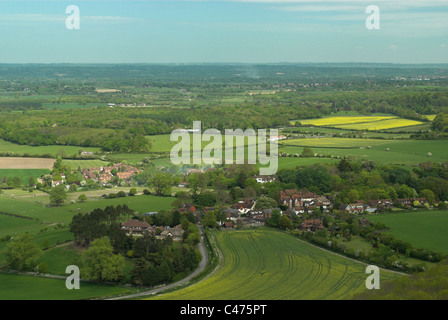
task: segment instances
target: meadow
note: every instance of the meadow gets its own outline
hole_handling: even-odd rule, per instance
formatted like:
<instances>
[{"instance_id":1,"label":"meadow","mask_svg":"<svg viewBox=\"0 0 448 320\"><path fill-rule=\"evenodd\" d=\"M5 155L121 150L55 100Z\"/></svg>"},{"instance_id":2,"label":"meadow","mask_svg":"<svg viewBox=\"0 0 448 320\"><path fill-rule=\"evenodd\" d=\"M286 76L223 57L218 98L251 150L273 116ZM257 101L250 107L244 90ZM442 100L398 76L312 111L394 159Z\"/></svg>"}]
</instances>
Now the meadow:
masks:
<instances>
[{"instance_id":1,"label":"meadow","mask_svg":"<svg viewBox=\"0 0 448 320\"><path fill-rule=\"evenodd\" d=\"M53 279L31 276L11 274L0 273L0 300L71 300L92 299L114 295L132 293L137 289L119 286L92 284L94 283L81 282L79 290L67 290L65 283L65 279Z\"/></svg>"},{"instance_id":2,"label":"meadow","mask_svg":"<svg viewBox=\"0 0 448 320\"><path fill-rule=\"evenodd\" d=\"M222 265L219 270L201 282L179 290L154 297L154 299L177 300L318 300L349 299L353 294L366 291L365 282L366 278L365 265L315 247L283 232L266 229L239 231L219 231L211 233L224 257ZM385 280L396 278L396 274L382 270L380 279Z\"/></svg>"},{"instance_id":3,"label":"meadow","mask_svg":"<svg viewBox=\"0 0 448 320\"><path fill-rule=\"evenodd\" d=\"M21 145L13 143L0 139L0 152L4 153L11 152L17 155L22 155L26 154L33 155L44 155L46 154L55 157L58 153L62 153L68 155L78 154L78 150L82 149L87 152L100 152L101 150L100 148L90 147L66 146L61 145L41 146L35 146Z\"/></svg>"},{"instance_id":4,"label":"meadow","mask_svg":"<svg viewBox=\"0 0 448 320\"><path fill-rule=\"evenodd\" d=\"M149 195L140 195L136 196L111 199L91 200L81 203L68 203L59 207L50 207L46 206L48 199L47 195L38 196L36 193L36 196L25 196L12 198L8 195L0 195L0 211L4 213L13 214L38 220L45 225L51 225L59 223L65 224L69 224L74 214L81 212L90 212L97 208L103 209L107 206L115 206L125 204L136 212L143 213L153 211L167 210L171 209L171 204L175 198ZM9 224L0 225L0 236L8 234L5 230L9 229ZM89 193L85 193L90 198Z\"/></svg>"},{"instance_id":5,"label":"meadow","mask_svg":"<svg viewBox=\"0 0 448 320\"><path fill-rule=\"evenodd\" d=\"M79 168L83 169L85 168L98 167L102 167L106 166L110 163L109 162L100 160L72 160L64 159L62 162L62 166L67 166L72 170L76 170Z\"/></svg>"},{"instance_id":6,"label":"meadow","mask_svg":"<svg viewBox=\"0 0 448 320\"><path fill-rule=\"evenodd\" d=\"M448 158L448 141L444 140L394 140L343 138L310 138L308 139L301 139L285 140L279 148L279 150L289 154L301 154L303 147L310 147L313 151L319 155L338 157L346 157L356 160L371 160L378 163L400 165L405 165L409 166L430 161L435 162L445 162ZM432 154L428 158L428 153Z\"/></svg>"},{"instance_id":7,"label":"meadow","mask_svg":"<svg viewBox=\"0 0 448 320\"><path fill-rule=\"evenodd\" d=\"M430 211L402 212L390 214L373 215L366 217L374 223L381 222L391 229L386 232L388 232L398 239L404 241L411 243L415 247L428 249L445 254L448 254L448 210L434 210Z\"/></svg>"},{"instance_id":8,"label":"meadow","mask_svg":"<svg viewBox=\"0 0 448 320\"><path fill-rule=\"evenodd\" d=\"M23 185L27 186L29 182L29 178L32 177L35 179L39 178L42 175L50 174L51 171L47 169L0 169L0 177L5 177L9 178L20 177Z\"/></svg>"}]
</instances>

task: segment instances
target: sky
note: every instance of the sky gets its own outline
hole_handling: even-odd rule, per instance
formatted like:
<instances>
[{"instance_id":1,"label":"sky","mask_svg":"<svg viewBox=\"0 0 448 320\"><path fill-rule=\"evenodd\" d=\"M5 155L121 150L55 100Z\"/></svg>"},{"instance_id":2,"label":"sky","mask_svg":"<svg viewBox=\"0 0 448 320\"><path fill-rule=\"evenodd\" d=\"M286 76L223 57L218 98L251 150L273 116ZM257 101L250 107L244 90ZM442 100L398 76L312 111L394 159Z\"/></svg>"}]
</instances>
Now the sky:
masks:
<instances>
[{"instance_id":1,"label":"sky","mask_svg":"<svg viewBox=\"0 0 448 320\"><path fill-rule=\"evenodd\" d=\"M74 1L52 0L42 1L0 0L0 63L257 63L332 62L408 63L448 63L448 0L325 0L204 0ZM368 29L365 22L372 14L365 11L369 5L375 5L379 10L379 29ZM71 19L73 12L65 13L69 5L75 5L79 10L79 29L68 29L65 20Z\"/></svg>"}]
</instances>

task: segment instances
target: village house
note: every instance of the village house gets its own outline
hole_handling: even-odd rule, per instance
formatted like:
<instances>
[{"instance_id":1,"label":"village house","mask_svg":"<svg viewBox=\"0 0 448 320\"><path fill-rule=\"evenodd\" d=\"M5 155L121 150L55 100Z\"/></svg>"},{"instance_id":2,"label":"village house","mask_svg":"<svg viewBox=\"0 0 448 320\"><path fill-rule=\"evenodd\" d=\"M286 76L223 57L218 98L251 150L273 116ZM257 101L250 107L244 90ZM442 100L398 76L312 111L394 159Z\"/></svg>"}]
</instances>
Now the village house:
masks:
<instances>
[{"instance_id":1,"label":"village house","mask_svg":"<svg viewBox=\"0 0 448 320\"><path fill-rule=\"evenodd\" d=\"M226 214L226 218L231 220L235 222L236 222L238 218L239 220L240 214L238 209L234 209L230 208L229 209L225 209L222 211Z\"/></svg>"},{"instance_id":2,"label":"village house","mask_svg":"<svg viewBox=\"0 0 448 320\"><path fill-rule=\"evenodd\" d=\"M254 178L257 182L258 183L263 183L274 182L276 178L273 176L254 176Z\"/></svg>"},{"instance_id":3,"label":"village house","mask_svg":"<svg viewBox=\"0 0 448 320\"><path fill-rule=\"evenodd\" d=\"M127 222L123 222L121 225L121 229L126 231L127 236L128 235L133 235L142 236L145 231L149 231L151 226L146 222L145 221L141 221L134 219L132 219Z\"/></svg>"},{"instance_id":4,"label":"village house","mask_svg":"<svg viewBox=\"0 0 448 320\"><path fill-rule=\"evenodd\" d=\"M380 199L378 200L372 200L368 202L368 205L373 208L383 207L384 208L392 208L393 206L393 201L390 199Z\"/></svg>"},{"instance_id":5,"label":"village house","mask_svg":"<svg viewBox=\"0 0 448 320\"><path fill-rule=\"evenodd\" d=\"M63 181L60 181L52 180L51 185L53 187L55 187L61 184L63 184Z\"/></svg>"},{"instance_id":6,"label":"village house","mask_svg":"<svg viewBox=\"0 0 448 320\"><path fill-rule=\"evenodd\" d=\"M265 226L266 224L266 222L262 220L257 219L241 218L236 221L237 225L241 227L242 228L258 227Z\"/></svg>"},{"instance_id":7,"label":"village house","mask_svg":"<svg viewBox=\"0 0 448 320\"><path fill-rule=\"evenodd\" d=\"M196 213L197 209L196 208L193 204L184 204L178 209L176 210L180 213L190 212L195 213Z\"/></svg>"},{"instance_id":8,"label":"village house","mask_svg":"<svg viewBox=\"0 0 448 320\"><path fill-rule=\"evenodd\" d=\"M223 228L233 228L233 222L229 221L228 222L224 222L222 225Z\"/></svg>"},{"instance_id":9,"label":"village house","mask_svg":"<svg viewBox=\"0 0 448 320\"><path fill-rule=\"evenodd\" d=\"M171 237L173 241L182 241L183 239L184 230L182 229L182 225L177 225L176 227L170 228L165 228L159 235L155 236L160 239L166 239L167 237Z\"/></svg>"},{"instance_id":10,"label":"village house","mask_svg":"<svg viewBox=\"0 0 448 320\"><path fill-rule=\"evenodd\" d=\"M310 232L314 232L319 230L324 229L324 227L320 220L316 219L311 219L313 220L306 220L300 225L299 229L305 231Z\"/></svg>"},{"instance_id":11,"label":"village house","mask_svg":"<svg viewBox=\"0 0 448 320\"><path fill-rule=\"evenodd\" d=\"M339 209L340 211L344 211L353 214L360 214L364 212L365 211L365 207L363 203L361 202L357 202L359 203L349 204L344 204L340 205Z\"/></svg>"},{"instance_id":12,"label":"village house","mask_svg":"<svg viewBox=\"0 0 448 320\"><path fill-rule=\"evenodd\" d=\"M295 189L287 189L284 191L280 191L280 197L282 204L291 208L301 208L313 206L317 206L319 198L326 203L331 204L327 199L309 191L303 190L299 192Z\"/></svg>"},{"instance_id":13,"label":"village house","mask_svg":"<svg viewBox=\"0 0 448 320\"><path fill-rule=\"evenodd\" d=\"M244 200L239 202L231 206L231 209L235 209L239 211L240 214L246 214L250 211L254 209L255 205L255 201L251 199L246 199Z\"/></svg>"}]
</instances>

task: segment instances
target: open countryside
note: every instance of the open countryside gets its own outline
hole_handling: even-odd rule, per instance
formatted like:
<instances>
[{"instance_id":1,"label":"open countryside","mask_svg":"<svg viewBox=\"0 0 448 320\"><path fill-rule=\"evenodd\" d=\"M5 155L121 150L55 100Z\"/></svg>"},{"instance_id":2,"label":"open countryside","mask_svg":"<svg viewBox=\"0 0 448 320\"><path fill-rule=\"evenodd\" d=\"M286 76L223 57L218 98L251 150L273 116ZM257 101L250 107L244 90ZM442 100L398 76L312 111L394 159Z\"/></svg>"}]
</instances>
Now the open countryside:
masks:
<instances>
[{"instance_id":1,"label":"open countryside","mask_svg":"<svg viewBox=\"0 0 448 320\"><path fill-rule=\"evenodd\" d=\"M251 71L252 66L156 66L136 65L67 67L72 79L39 79L44 74L60 74L59 66L25 66L31 82L12 66L5 66L0 78L17 77L17 82L0 82L0 111L3 120L0 126L0 256L1 279L0 299L119 299L131 295L132 299L171 300L349 300L360 296L370 298L365 286L367 264L381 267L381 281L397 288L415 274L425 275L444 266L447 253L448 157L445 79L435 76L431 91L422 90L411 80L406 80L407 89L398 88L389 74L419 75L423 69L407 67L354 67L358 71L371 70L382 81L377 92L369 92L369 84L351 68L333 68L300 65L264 65L255 67L262 77L247 81L233 75ZM193 121L202 121L202 131L216 127L223 135L221 152L225 148L224 129L278 129L278 171L272 176L260 176L259 169L265 164L188 164L173 166L169 154L178 141L170 141L170 134L174 129L192 130ZM65 289L65 267L73 264L81 267L83 291L73 292ZM90 258L97 252L103 252L105 274L96 273ZM434 299L442 298L444 288L435 290L429 285L416 291L416 298L424 292ZM315 81L332 77L336 83L317 88L302 84ZM29 248L32 255L15 259L13 253L18 246ZM192 152L202 151L210 142L206 133L202 142ZM249 143L246 139L232 150L248 149ZM436 74L442 69L425 68L425 72ZM85 73L97 75L86 84ZM173 70L188 76L179 81ZM162 289L178 282L183 284L178 288ZM202 240L208 249L207 260L202 250ZM185 282L195 271L199 276ZM286 80L279 85L279 72ZM357 89L346 83L348 78ZM200 262L208 262L203 270Z\"/></svg>"},{"instance_id":2,"label":"open countryside","mask_svg":"<svg viewBox=\"0 0 448 320\"><path fill-rule=\"evenodd\" d=\"M365 291L365 265L309 245L290 235L270 230L224 231L211 233L223 255L222 265L212 276L196 285L191 286L172 293L162 294L157 299L206 300L321 300L348 299L354 294ZM382 271L381 275L383 280L396 278L395 273Z\"/></svg>"}]
</instances>

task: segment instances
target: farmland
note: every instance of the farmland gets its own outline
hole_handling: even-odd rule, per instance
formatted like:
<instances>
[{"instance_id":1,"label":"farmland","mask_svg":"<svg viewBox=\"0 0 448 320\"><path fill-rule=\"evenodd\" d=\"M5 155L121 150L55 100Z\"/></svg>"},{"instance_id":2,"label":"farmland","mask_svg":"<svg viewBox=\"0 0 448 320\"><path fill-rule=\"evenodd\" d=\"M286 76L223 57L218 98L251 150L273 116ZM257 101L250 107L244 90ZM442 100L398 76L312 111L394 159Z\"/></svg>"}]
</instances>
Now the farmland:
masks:
<instances>
[{"instance_id":1,"label":"farmland","mask_svg":"<svg viewBox=\"0 0 448 320\"><path fill-rule=\"evenodd\" d=\"M372 115L370 116L336 116L314 119L300 120L301 125L308 125L354 130L381 130L416 126L422 124L424 122L406 119L402 119L394 116L384 116ZM291 121L291 123L295 123L295 121Z\"/></svg>"},{"instance_id":2,"label":"farmland","mask_svg":"<svg viewBox=\"0 0 448 320\"><path fill-rule=\"evenodd\" d=\"M9 152L18 155L22 155L26 154L31 155L43 155L47 154L55 158L58 153L69 155L77 154L81 147L73 146L52 145L48 146L35 146L21 145L0 139L0 152L5 153ZM99 152L100 148L87 147L83 147L83 151Z\"/></svg>"},{"instance_id":3,"label":"farmland","mask_svg":"<svg viewBox=\"0 0 448 320\"><path fill-rule=\"evenodd\" d=\"M113 65L0 66L0 156L0 175L2 182L0 193L0 266L7 269L5 248L26 231L32 236L30 241L45 251L30 271L39 263L46 264L50 274L64 275L64 266L77 263L89 244L82 248L68 228L74 215L125 204L137 214L126 212L116 222L136 218L151 223L166 223L200 222L224 257L218 269L196 284L152 298L197 300L214 299L252 300L269 299L349 299L353 294L365 291L365 266L362 261L397 270L419 270L418 265L426 261L402 252L395 258L395 247L383 248L373 243L370 233L359 227L358 214L340 208L344 205L390 198L432 197L430 210L413 213L375 205L380 212L402 212L367 216L372 222L384 222L391 230L380 227L371 232L390 233L399 240L410 241L412 245L446 253L446 211L433 209L448 206L448 125L444 127L448 99L445 68L347 66L268 65L250 66L242 65L177 66ZM201 141L195 147L190 133L190 151L197 153L211 143L205 129L218 128L224 140L215 147L218 153L225 151L225 129L276 130L283 136L279 141L278 174L272 182L262 184L257 177L262 164L242 166L173 165L169 153L180 141L170 141L170 133L176 129L192 129L193 121L202 121ZM182 252L165 249L156 255L147 251L157 247L147 242L146 246L121 237L112 238L111 231L108 235L116 251L126 259L125 284L159 285L152 275L162 275L159 280L170 279L172 266L176 271L195 259ZM71 295L59 280L0 273L0 298L21 298L64 299L102 297L134 290L111 286L85 285L86 291ZM238 215L236 229L249 225L269 225L269 229L222 230L222 222L246 199L271 209L280 208L281 212L252 219L256 211ZM319 196L288 209L281 194L286 190L309 191ZM435 75L425 89L408 80L389 80L401 75L419 76L423 72ZM88 175L77 170L121 162L137 167L139 174L125 166L103 173L96 169ZM176 242L173 249L185 246L194 247L198 238L188 229L183 242ZM301 231L312 218L325 225L319 230ZM63 193L61 205L49 197L53 190ZM397 274L382 270L381 280L394 279ZM194 213L176 212L171 209L192 208L191 203L198 210ZM107 198L105 194L127 195L132 187L137 195ZM142 217L142 212L163 211L160 216ZM93 233L101 229L83 225L79 230ZM205 169L201 172L185 174L186 168ZM400 269L402 260L417 268ZM65 186L53 188L50 180L63 182ZM317 202L324 198L332 204L326 208ZM235 152L249 145L245 142L229 151ZM261 78L245 77L255 69ZM44 175L34 189L32 178ZM330 252L312 245L304 240L334 251ZM276 224L274 218L287 218ZM427 266L431 267L436 263L429 259Z\"/></svg>"},{"instance_id":4,"label":"farmland","mask_svg":"<svg viewBox=\"0 0 448 320\"><path fill-rule=\"evenodd\" d=\"M448 212L440 210L436 211L413 212L377 215L368 217L370 221L383 223L391 229L389 231L394 237L412 244L416 247L423 248L427 248L441 253L448 254Z\"/></svg>"},{"instance_id":5,"label":"farmland","mask_svg":"<svg viewBox=\"0 0 448 320\"><path fill-rule=\"evenodd\" d=\"M0 273L0 281L1 285L0 296L0 300L71 300L90 299L108 296L115 294L132 293L135 289L116 286L112 286L87 283L81 283L82 290L67 290L65 284L65 279L53 279L20 275Z\"/></svg>"},{"instance_id":6,"label":"farmland","mask_svg":"<svg viewBox=\"0 0 448 320\"><path fill-rule=\"evenodd\" d=\"M392 140L370 139L342 138L311 138L307 139L300 139L284 140L279 146L279 150L291 154L301 154L303 147L311 147L314 152L320 155L339 157L347 157L351 159L366 160L371 160L380 163L406 165L413 165L429 161L438 162L444 162L448 157L448 153L447 142L442 140L432 140L428 141L418 140ZM428 153L431 153L431 157L428 157Z\"/></svg>"},{"instance_id":7,"label":"farmland","mask_svg":"<svg viewBox=\"0 0 448 320\"><path fill-rule=\"evenodd\" d=\"M5 157L0 157L0 169L44 169L51 170L55 161L54 159L36 158L27 158Z\"/></svg>"},{"instance_id":8,"label":"farmland","mask_svg":"<svg viewBox=\"0 0 448 320\"><path fill-rule=\"evenodd\" d=\"M349 298L355 293L365 291L365 265L322 250L299 241L295 237L281 232L270 230L252 230L248 231L224 231L212 233L224 257L224 262L220 269L206 280L181 290L159 296L157 299L181 300L206 300L210 299L223 300L263 300L330 299L342 299ZM382 271L381 276L383 280L395 278L395 274Z\"/></svg>"}]
</instances>

